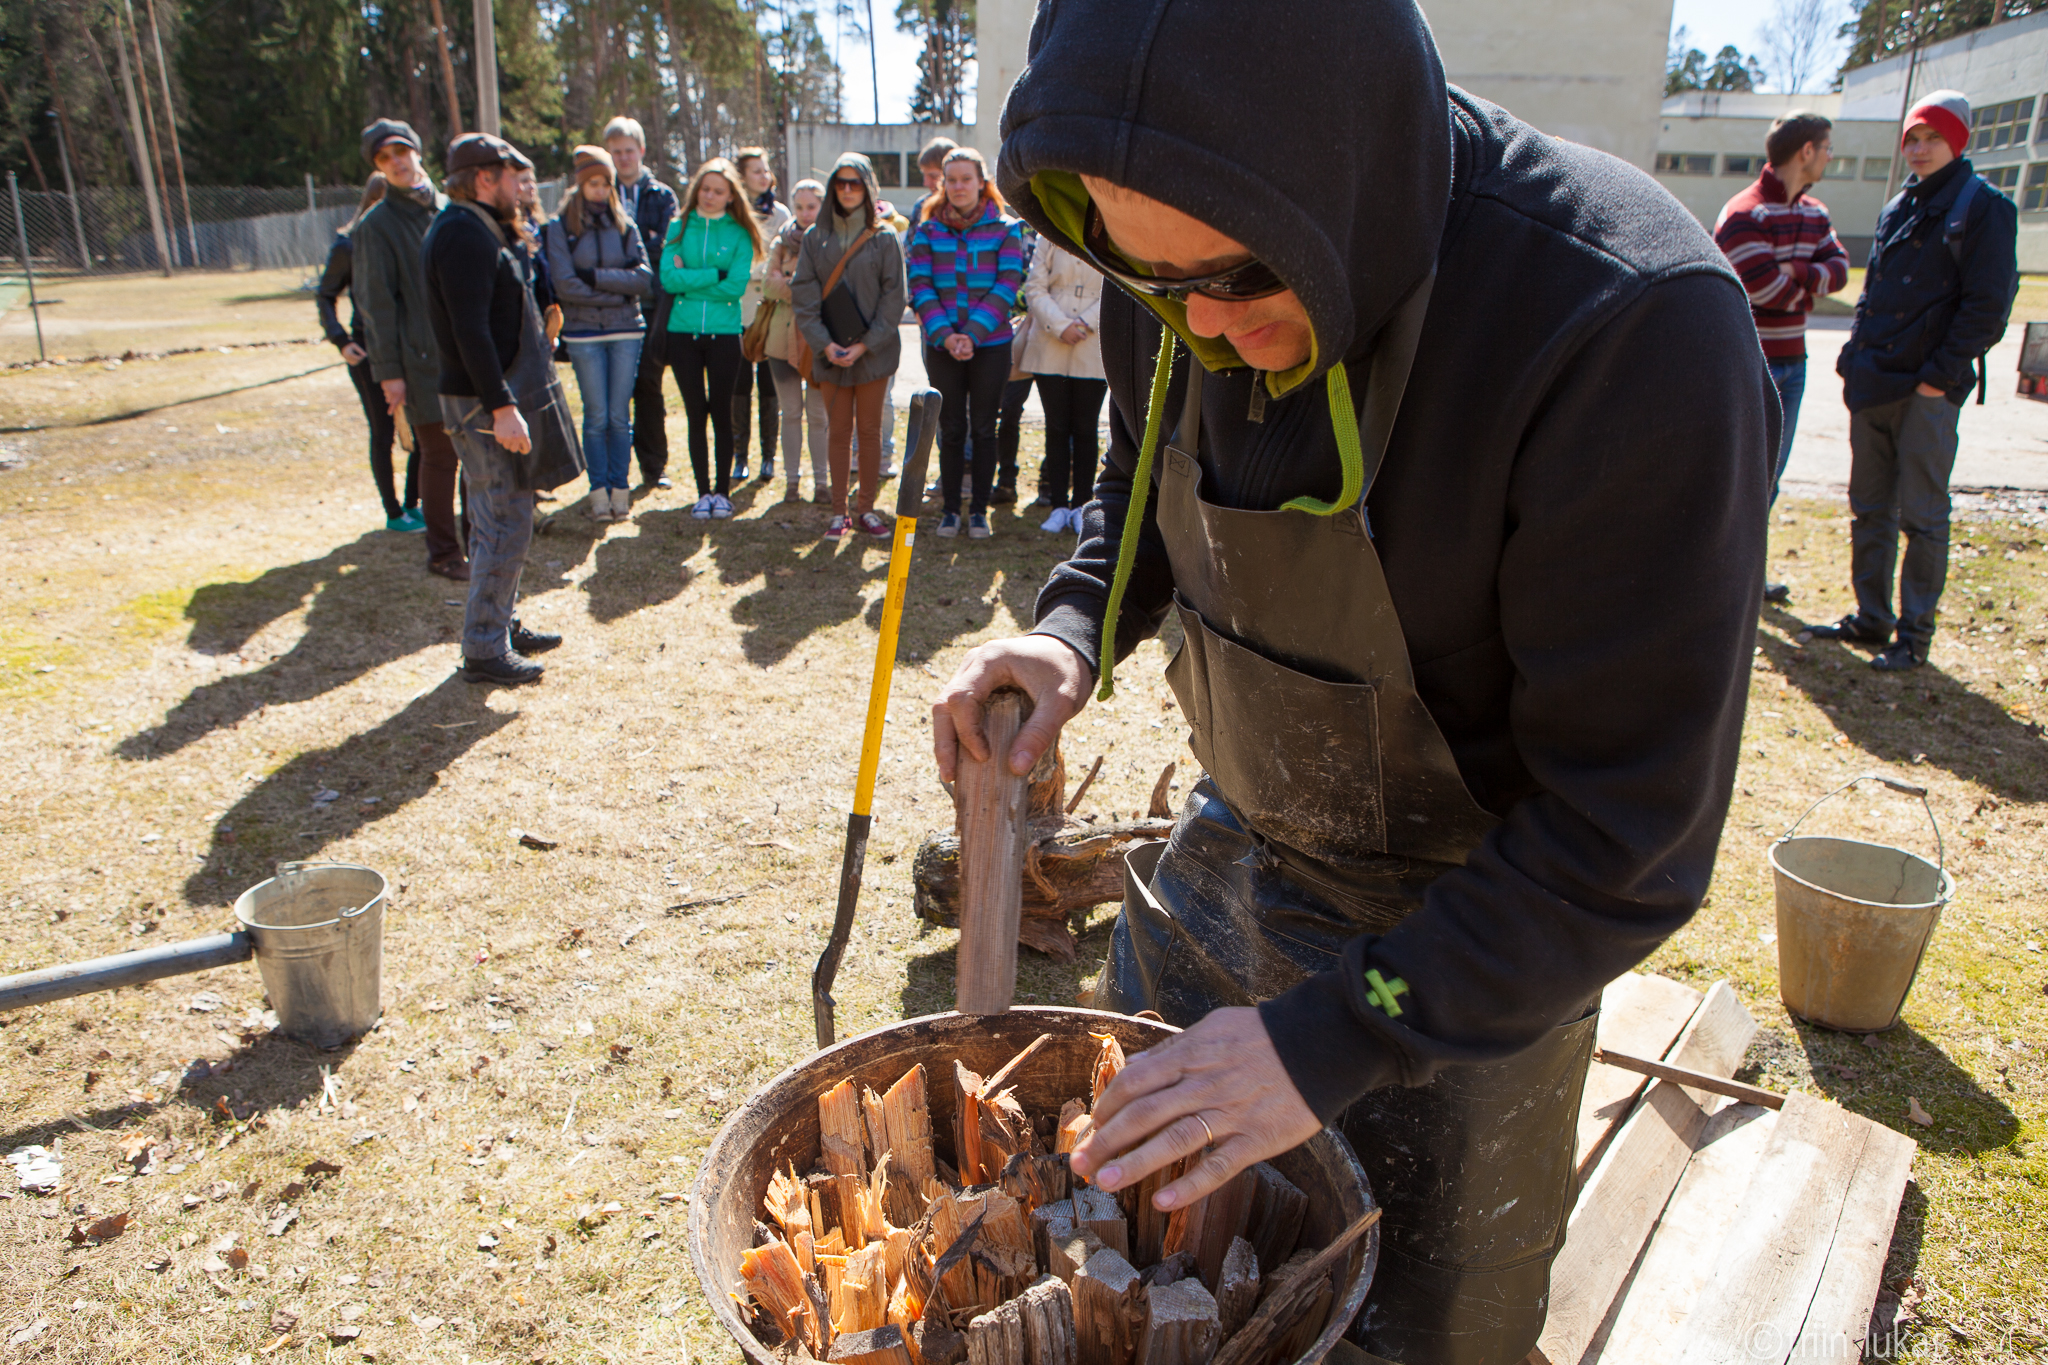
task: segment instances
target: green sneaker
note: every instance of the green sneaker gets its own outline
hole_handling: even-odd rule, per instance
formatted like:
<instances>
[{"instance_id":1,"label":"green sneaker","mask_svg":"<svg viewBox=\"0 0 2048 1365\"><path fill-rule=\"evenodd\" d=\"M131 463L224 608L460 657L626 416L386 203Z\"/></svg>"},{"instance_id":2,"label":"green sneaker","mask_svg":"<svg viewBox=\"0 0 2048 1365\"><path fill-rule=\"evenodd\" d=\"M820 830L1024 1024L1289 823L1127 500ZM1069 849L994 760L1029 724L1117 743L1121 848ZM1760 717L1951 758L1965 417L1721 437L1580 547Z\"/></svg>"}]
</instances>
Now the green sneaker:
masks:
<instances>
[{"instance_id":1,"label":"green sneaker","mask_svg":"<svg viewBox=\"0 0 2048 1365\"><path fill-rule=\"evenodd\" d=\"M418 508L408 508L398 517L387 519L386 529L393 532L412 533L423 533L427 527Z\"/></svg>"}]
</instances>

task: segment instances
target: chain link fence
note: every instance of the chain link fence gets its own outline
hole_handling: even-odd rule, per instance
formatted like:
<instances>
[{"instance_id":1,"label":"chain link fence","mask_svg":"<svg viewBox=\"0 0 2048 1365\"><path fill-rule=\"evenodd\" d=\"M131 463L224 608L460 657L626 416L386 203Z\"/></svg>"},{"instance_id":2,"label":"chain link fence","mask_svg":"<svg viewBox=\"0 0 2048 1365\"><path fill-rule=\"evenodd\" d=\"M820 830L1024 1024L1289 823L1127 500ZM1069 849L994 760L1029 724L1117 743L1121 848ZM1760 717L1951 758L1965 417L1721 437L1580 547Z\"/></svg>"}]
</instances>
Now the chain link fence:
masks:
<instances>
[{"instance_id":1,"label":"chain link fence","mask_svg":"<svg viewBox=\"0 0 2048 1365\"><path fill-rule=\"evenodd\" d=\"M189 187L190 217L185 213L185 197L173 186L162 209L172 268L218 270L292 268L316 269L324 264L335 231L352 219L361 191L353 186L314 188ZM133 187L87 187L75 194L19 189L19 206L36 274L112 274L160 270L163 266L143 189ZM12 220L15 204L7 204L0 269L20 269L20 241ZM541 184L541 204L551 209L561 190L558 181Z\"/></svg>"}]
</instances>

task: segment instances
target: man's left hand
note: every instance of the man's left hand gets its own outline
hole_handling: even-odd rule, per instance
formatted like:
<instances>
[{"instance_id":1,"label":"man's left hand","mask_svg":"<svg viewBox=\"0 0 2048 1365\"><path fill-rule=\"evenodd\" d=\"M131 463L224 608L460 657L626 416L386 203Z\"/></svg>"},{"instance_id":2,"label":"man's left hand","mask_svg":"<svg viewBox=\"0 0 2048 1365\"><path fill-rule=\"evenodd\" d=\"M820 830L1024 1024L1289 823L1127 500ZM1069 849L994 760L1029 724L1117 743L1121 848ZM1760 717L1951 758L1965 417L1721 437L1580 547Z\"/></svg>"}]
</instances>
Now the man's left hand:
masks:
<instances>
[{"instance_id":1,"label":"man's left hand","mask_svg":"<svg viewBox=\"0 0 2048 1365\"><path fill-rule=\"evenodd\" d=\"M493 437L508 451L519 454L527 453L531 448L529 429L516 405L507 405L493 411Z\"/></svg>"},{"instance_id":2,"label":"man's left hand","mask_svg":"<svg viewBox=\"0 0 2048 1365\"><path fill-rule=\"evenodd\" d=\"M1074 1170L1109 1192L1134 1184L1175 1160L1200 1152L1213 1139L1213 1148L1153 1197L1159 1210L1179 1209L1210 1193L1247 1166L1290 1150L1312 1137L1322 1126L1295 1089L1254 1008L1225 1008L1214 1011L1190 1029L1132 1059L1094 1107L1095 1127L1071 1156Z\"/></svg>"}]
</instances>

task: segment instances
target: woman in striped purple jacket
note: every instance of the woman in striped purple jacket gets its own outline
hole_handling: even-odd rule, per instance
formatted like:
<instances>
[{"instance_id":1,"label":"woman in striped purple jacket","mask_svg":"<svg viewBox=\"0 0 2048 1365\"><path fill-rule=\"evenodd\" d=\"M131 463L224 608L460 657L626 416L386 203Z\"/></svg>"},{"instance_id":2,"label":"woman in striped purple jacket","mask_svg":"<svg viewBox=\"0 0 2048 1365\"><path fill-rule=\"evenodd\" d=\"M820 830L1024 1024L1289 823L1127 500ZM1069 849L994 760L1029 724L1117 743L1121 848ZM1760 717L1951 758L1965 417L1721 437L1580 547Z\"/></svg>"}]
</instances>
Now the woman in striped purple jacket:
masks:
<instances>
[{"instance_id":1,"label":"woman in striped purple jacket","mask_svg":"<svg viewBox=\"0 0 2048 1365\"><path fill-rule=\"evenodd\" d=\"M987 512L997 459L997 417L1011 363L1010 313L1025 277L1021 222L1008 214L1003 200L990 181L983 157L972 148L956 148L945 156L941 188L923 204L905 252L909 297L924 339L926 373L943 398L940 422L941 485L945 511L936 533L943 538L957 536L961 526L961 480L970 426L974 456L967 534L974 539L991 535Z\"/></svg>"}]
</instances>

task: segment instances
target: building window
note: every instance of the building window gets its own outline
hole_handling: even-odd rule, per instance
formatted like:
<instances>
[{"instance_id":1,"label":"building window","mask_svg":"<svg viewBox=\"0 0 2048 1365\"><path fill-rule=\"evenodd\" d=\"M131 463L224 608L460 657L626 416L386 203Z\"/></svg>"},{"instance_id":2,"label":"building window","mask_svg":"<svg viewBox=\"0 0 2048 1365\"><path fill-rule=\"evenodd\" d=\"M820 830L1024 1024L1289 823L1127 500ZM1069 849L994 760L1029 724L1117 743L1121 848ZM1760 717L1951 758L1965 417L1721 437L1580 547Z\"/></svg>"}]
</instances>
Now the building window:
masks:
<instances>
[{"instance_id":1,"label":"building window","mask_svg":"<svg viewBox=\"0 0 2048 1365\"><path fill-rule=\"evenodd\" d=\"M1714 174L1715 157L1711 154L1675 153L1660 152L1656 154L1655 173L1688 176L1710 176Z\"/></svg>"},{"instance_id":2,"label":"building window","mask_svg":"<svg viewBox=\"0 0 2048 1365\"><path fill-rule=\"evenodd\" d=\"M2048 161L2027 166L2024 193L2021 203L2022 209L2032 211L2048 209Z\"/></svg>"},{"instance_id":3,"label":"building window","mask_svg":"<svg viewBox=\"0 0 2048 1365\"><path fill-rule=\"evenodd\" d=\"M891 151L872 151L861 153L873 163L879 186L886 188L898 188L903 185L902 172L902 153Z\"/></svg>"},{"instance_id":4,"label":"building window","mask_svg":"<svg viewBox=\"0 0 2048 1365\"><path fill-rule=\"evenodd\" d=\"M1757 155L1737 155L1731 154L1724 157L1723 166L1725 175L1749 177L1759 175L1765 163L1765 158Z\"/></svg>"},{"instance_id":5,"label":"building window","mask_svg":"<svg viewBox=\"0 0 2048 1365\"><path fill-rule=\"evenodd\" d=\"M1867 157L1862 160L1862 180L1882 182L1889 180L1893 158L1887 157Z\"/></svg>"},{"instance_id":6,"label":"building window","mask_svg":"<svg viewBox=\"0 0 2048 1365\"><path fill-rule=\"evenodd\" d=\"M1830 180L1851 179L1856 178L1856 164L1854 158L1842 157L1831 160L1824 172L1824 179Z\"/></svg>"},{"instance_id":7,"label":"building window","mask_svg":"<svg viewBox=\"0 0 2048 1365\"><path fill-rule=\"evenodd\" d=\"M2014 165L1986 169L1980 173L1987 183L2009 196L2013 196L2018 186L2021 167Z\"/></svg>"},{"instance_id":8,"label":"building window","mask_svg":"<svg viewBox=\"0 0 2048 1365\"><path fill-rule=\"evenodd\" d=\"M2011 101L1974 110L1972 118L1973 137L1971 147L1975 152L2026 144L2028 128L2033 119L2035 100L2031 97L2023 100Z\"/></svg>"}]
</instances>

